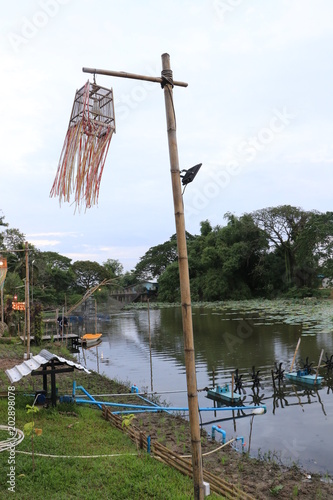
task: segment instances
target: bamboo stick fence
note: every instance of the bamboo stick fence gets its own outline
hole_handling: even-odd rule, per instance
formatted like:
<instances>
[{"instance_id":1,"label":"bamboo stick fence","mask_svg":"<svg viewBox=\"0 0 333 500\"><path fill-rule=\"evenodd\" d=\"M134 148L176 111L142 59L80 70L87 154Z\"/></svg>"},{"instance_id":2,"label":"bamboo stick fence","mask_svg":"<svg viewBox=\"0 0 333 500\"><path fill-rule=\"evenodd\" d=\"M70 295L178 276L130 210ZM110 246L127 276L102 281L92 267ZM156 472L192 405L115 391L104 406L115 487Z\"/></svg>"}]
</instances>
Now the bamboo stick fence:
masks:
<instances>
[{"instance_id":1,"label":"bamboo stick fence","mask_svg":"<svg viewBox=\"0 0 333 500\"><path fill-rule=\"evenodd\" d=\"M159 461L174 468L183 474L193 478L193 470L191 461L187 460L155 440L150 443L150 452L153 457ZM235 485L231 484L207 471L203 469L203 477L204 481L210 484L210 490L223 496L229 500L239 499L240 500L256 500L251 495L245 492ZM118 415L114 415L109 407L102 405L102 412L103 418L110 422L116 428L128 434L132 441L136 443L137 447L146 451L148 450L148 444L147 435L137 427L132 424L128 426L123 426L122 418Z\"/></svg>"}]
</instances>

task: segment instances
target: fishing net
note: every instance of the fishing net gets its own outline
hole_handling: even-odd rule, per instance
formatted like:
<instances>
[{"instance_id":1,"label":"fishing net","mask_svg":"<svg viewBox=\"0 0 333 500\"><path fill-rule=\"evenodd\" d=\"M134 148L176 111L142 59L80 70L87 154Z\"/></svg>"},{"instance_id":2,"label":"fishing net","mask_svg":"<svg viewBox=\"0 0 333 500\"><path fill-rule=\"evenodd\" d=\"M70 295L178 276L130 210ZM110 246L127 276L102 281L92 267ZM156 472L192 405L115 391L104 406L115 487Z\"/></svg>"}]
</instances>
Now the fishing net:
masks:
<instances>
[{"instance_id":1,"label":"fishing net","mask_svg":"<svg viewBox=\"0 0 333 500\"><path fill-rule=\"evenodd\" d=\"M99 188L106 158L113 132L115 132L115 125L113 95L112 89L107 89L88 81L85 85L76 92L68 129L61 154L55 179L49 196L58 196L60 205L62 201L69 202L72 193L74 193L74 201L77 207L84 205L87 209L98 202Z\"/></svg>"},{"instance_id":2,"label":"fishing net","mask_svg":"<svg viewBox=\"0 0 333 500\"><path fill-rule=\"evenodd\" d=\"M0 257L0 289L2 288L6 277L7 269L7 259L2 257Z\"/></svg>"}]
</instances>

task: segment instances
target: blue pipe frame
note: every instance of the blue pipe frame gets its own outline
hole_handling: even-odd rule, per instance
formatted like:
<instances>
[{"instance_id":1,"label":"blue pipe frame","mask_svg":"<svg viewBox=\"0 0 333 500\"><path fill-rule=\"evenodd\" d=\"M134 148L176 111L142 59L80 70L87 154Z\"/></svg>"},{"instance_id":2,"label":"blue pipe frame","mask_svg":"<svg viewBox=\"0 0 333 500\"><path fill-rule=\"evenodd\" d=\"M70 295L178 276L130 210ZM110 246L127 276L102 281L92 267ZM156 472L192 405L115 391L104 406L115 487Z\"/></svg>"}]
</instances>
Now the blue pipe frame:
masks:
<instances>
[{"instance_id":1,"label":"blue pipe frame","mask_svg":"<svg viewBox=\"0 0 333 500\"><path fill-rule=\"evenodd\" d=\"M112 407L120 408L125 408L125 410L119 410L112 412L115 414L138 413L143 412L187 412L190 410L186 407L169 407L157 406L156 403L150 402L151 406L122 403L117 403L97 401L81 386L76 386L75 380L73 383L73 397L76 403L81 404L96 404L102 410L102 405ZM209 411L238 411L261 409L266 413L267 411L266 405L257 406L255 405L250 405L246 406L239 406L213 407L198 407L198 412ZM77 398L75 394L76 389L80 389L90 399Z\"/></svg>"}]
</instances>

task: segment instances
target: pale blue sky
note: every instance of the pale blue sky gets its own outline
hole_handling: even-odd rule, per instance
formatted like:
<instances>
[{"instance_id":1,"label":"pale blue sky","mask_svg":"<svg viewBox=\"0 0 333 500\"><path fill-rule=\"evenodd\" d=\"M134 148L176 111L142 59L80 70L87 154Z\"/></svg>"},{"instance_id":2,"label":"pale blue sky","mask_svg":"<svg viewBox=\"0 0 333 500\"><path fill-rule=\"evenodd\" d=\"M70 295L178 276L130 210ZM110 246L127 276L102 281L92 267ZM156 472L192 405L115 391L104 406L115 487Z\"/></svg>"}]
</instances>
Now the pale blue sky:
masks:
<instances>
[{"instance_id":1,"label":"pale blue sky","mask_svg":"<svg viewBox=\"0 0 333 500\"><path fill-rule=\"evenodd\" d=\"M74 214L74 207L49 197L66 133L75 91L91 77L81 72L83 66L161 76L161 53L169 52L175 80L188 81L188 88L174 88L180 167L186 169L200 162L203 166L194 182L188 186L184 196L187 231L196 234L200 232L200 222L208 218L213 225L224 224L223 216L227 211L238 215L265 207L289 204L308 210L332 211L332 117L333 3L329 0L174 0L168 1L17 0L1 3L1 107L0 208L7 222L24 233L29 241L42 250L52 250L76 260L86 259L104 262L107 258L118 259L128 271L132 269L147 249L165 241L175 232L163 92L159 85L107 77L97 77L97 82L114 90L117 132L112 139L102 179L98 207Z\"/></svg>"}]
</instances>

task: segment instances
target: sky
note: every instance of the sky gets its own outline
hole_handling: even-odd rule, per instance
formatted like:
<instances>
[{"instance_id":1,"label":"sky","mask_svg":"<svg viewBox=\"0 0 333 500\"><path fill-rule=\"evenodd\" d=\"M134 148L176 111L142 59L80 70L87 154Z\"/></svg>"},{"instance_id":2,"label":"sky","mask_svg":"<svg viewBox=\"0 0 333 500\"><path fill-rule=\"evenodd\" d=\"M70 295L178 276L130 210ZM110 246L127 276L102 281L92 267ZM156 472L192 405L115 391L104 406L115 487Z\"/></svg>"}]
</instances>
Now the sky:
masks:
<instances>
[{"instance_id":1,"label":"sky","mask_svg":"<svg viewBox=\"0 0 333 500\"><path fill-rule=\"evenodd\" d=\"M101 181L98 205L78 213L72 203L61 203L50 195L66 133L75 94L93 76L82 72L83 67L128 72L159 77L161 73L161 54L169 53L174 80L188 82L188 88L177 87L173 90L180 169L187 169L202 162L200 172L184 193L186 230L193 234L200 234L200 222L209 220L213 227L225 224L224 214L231 212L237 216L264 208L288 204L305 210L332 211L333 29L333 2L329 0L158 0L16 0L12 2L0 0L1 115L0 126L0 213L11 228L18 228L39 250L57 252L72 259L102 262L115 258L130 272L149 248L167 241L175 232L175 225L163 90L159 84L106 76L95 76L99 85L114 89L116 132L112 138Z\"/></svg>"}]
</instances>

